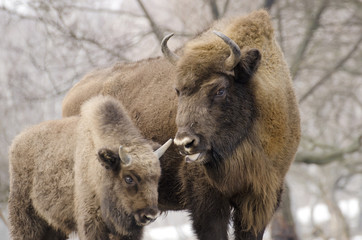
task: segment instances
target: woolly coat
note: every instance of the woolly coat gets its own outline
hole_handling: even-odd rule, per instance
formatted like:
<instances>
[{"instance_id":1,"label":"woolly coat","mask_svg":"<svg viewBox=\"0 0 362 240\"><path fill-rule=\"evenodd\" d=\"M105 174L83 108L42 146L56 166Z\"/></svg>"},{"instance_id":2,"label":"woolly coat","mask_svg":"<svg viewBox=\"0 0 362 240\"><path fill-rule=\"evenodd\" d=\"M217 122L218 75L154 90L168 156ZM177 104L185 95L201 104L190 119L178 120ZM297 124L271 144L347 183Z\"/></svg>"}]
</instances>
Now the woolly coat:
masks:
<instances>
[{"instance_id":1,"label":"woolly coat","mask_svg":"<svg viewBox=\"0 0 362 240\"><path fill-rule=\"evenodd\" d=\"M163 58L156 58L128 64L118 64L110 68L98 70L86 76L70 90L63 102L63 116L77 115L82 102L95 94L112 95L122 102L135 123L146 137L155 141L162 142L176 134L175 120L177 108L177 98L174 90L175 82L199 79L210 71L219 71L221 64L230 53L228 46L210 31L215 29L222 32L237 43L243 52L255 47L262 54L259 66L252 79L252 88L257 113L253 126L246 141L233 151L229 160L225 164L225 171L212 180L201 165L185 163L174 149L161 159L162 174L159 189L159 207L164 210L188 209L188 201L193 198L203 200L212 198L209 193L217 193L227 198L235 194L242 196L238 200L238 205L242 206L242 223L245 228L257 232L262 231L270 220L277 204L285 175L296 153L300 138L300 122L298 108L288 68L283 55L275 39L271 21L267 11L261 10L245 16L221 20L177 51L180 59L175 67ZM187 182L194 183L192 189L189 189Z\"/></svg>"},{"instance_id":2,"label":"woolly coat","mask_svg":"<svg viewBox=\"0 0 362 240\"><path fill-rule=\"evenodd\" d=\"M148 141L143 138L141 134L128 117L120 103L111 97L100 96L91 99L83 105L81 115L62 119L43 122L24 131L15 138L10 148L9 155L10 179L9 214L11 235L13 239L57 239L64 239L73 231L78 231L80 238L85 239L85 232L95 231L93 239L101 233L108 237L107 231L112 230L114 235L128 235L135 231L139 238L142 234L142 228L135 225L134 220L129 217L135 209L140 209L157 204L157 186L161 171L159 161ZM102 165L97 154L99 149L106 148L118 153L121 144L132 159L132 163L121 168L120 172L114 174ZM143 183L138 186L138 192L144 191L144 194L128 194L122 184L124 171L131 172L136 172L143 177ZM109 204L104 205L104 199L112 199L116 202L114 208L109 209ZM84 229L85 224L90 224L89 229Z\"/></svg>"}]
</instances>

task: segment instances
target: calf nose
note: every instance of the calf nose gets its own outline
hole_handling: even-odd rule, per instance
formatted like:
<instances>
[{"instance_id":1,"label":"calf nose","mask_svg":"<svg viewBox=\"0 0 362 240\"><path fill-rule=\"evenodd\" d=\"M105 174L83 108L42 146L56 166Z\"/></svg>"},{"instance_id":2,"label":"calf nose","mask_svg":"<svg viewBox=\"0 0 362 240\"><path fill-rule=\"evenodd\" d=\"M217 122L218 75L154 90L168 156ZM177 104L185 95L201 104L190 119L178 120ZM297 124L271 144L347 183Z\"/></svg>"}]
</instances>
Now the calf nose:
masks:
<instances>
[{"instance_id":1,"label":"calf nose","mask_svg":"<svg viewBox=\"0 0 362 240\"><path fill-rule=\"evenodd\" d=\"M146 225L156 220L159 214L159 212L157 208L155 206L154 208L150 208L146 209L140 213L139 218L140 216L140 222L142 225Z\"/></svg>"},{"instance_id":2,"label":"calf nose","mask_svg":"<svg viewBox=\"0 0 362 240\"><path fill-rule=\"evenodd\" d=\"M174 142L179 148L182 152L191 153L193 149L197 147L199 144L200 140L197 136L186 131L178 131L176 135L174 141Z\"/></svg>"}]
</instances>

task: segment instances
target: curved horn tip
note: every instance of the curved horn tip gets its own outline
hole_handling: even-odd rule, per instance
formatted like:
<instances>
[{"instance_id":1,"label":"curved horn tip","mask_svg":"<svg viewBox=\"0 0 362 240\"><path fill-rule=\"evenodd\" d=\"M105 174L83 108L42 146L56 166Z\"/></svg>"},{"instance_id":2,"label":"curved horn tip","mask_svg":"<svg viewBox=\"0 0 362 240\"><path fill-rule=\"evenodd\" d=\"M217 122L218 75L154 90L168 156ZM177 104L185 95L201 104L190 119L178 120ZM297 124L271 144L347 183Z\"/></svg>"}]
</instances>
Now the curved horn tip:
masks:
<instances>
[{"instance_id":1,"label":"curved horn tip","mask_svg":"<svg viewBox=\"0 0 362 240\"><path fill-rule=\"evenodd\" d=\"M220 37L221 38L225 37L227 36L222 33L218 31L214 30L212 32L216 35Z\"/></svg>"},{"instance_id":2,"label":"curved horn tip","mask_svg":"<svg viewBox=\"0 0 362 240\"><path fill-rule=\"evenodd\" d=\"M168 40L175 35L173 34L175 33L171 33L167 35L162 39L161 44L162 45L167 44Z\"/></svg>"},{"instance_id":3,"label":"curved horn tip","mask_svg":"<svg viewBox=\"0 0 362 240\"><path fill-rule=\"evenodd\" d=\"M171 138L163 145L166 145L168 147L173 143L173 139Z\"/></svg>"},{"instance_id":4,"label":"curved horn tip","mask_svg":"<svg viewBox=\"0 0 362 240\"><path fill-rule=\"evenodd\" d=\"M132 160L130 156L125 152L122 145L119 148L119 155L120 159L123 164L128 165L130 164Z\"/></svg>"},{"instance_id":5,"label":"curved horn tip","mask_svg":"<svg viewBox=\"0 0 362 240\"><path fill-rule=\"evenodd\" d=\"M223 40L229 47L231 51L230 56L226 59L225 64L225 68L229 70L232 70L239 62L241 58L241 51L239 46L231 39L224 34L218 31L214 30L213 31L214 35L215 34Z\"/></svg>"},{"instance_id":6,"label":"curved horn tip","mask_svg":"<svg viewBox=\"0 0 362 240\"><path fill-rule=\"evenodd\" d=\"M170 139L159 148L156 150L154 152L159 159L166 151L171 145L173 143L173 139L172 138Z\"/></svg>"},{"instance_id":7,"label":"curved horn tip","mask_svg":"<svg viewBox=\"0 0 362 240\"><path fill-rule=\"evenodd\" d=\"M174 36L174 33L172 33L167 35L162 39L161 44L161 50L166 59L174 65L176 65L177 61L179 60L179 56L178 56L169 49L167 45L168 40L173 36Z\"/></svg>"}]
</instances>

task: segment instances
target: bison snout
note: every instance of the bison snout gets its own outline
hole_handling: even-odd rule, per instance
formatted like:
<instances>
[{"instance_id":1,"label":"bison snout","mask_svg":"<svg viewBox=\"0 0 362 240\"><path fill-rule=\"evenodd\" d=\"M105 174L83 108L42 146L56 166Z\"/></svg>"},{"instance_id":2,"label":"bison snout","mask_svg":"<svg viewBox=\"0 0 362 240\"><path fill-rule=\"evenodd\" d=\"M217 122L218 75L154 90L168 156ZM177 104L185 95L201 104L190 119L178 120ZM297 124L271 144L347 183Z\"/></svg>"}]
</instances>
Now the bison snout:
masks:
<instances>
[{"instance_id":1,"label":"bison snout","mask_svg":"<svg viewBox=\"0 0 362 240\"><path fill-rule=\"evenodd\" d=\"M135 216L136 221L138 225L143 226L147 225L150 223L155 221L159 215L159 211L157 207L153 207L155 208L150 208L144 209L138 212Z\"/></svg>"},{"instance_id":2,"label":"bison snout","mask_svg":"<svg viewBox=\"0 0 362 240\"><path fill-rule=\"evenodd\" d=\"M193 134L191 134L185 131L177 132L174 142L179 148L181 153L189 154L193 152L198 146L200 142L200 138L197 136Z\"/></svg>"}]
</instances>

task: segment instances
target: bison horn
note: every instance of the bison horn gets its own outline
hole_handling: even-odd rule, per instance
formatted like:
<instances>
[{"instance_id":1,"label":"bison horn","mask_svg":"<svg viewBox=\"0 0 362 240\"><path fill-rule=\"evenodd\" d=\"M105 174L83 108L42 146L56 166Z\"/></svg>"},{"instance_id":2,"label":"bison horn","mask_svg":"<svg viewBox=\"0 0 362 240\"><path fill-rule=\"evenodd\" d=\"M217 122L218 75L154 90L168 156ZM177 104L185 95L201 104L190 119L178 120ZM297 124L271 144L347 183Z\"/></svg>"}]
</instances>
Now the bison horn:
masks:
<instances>
[{"instance_id":1,"label":"bison horn","mask_svg":"<svg viewBox=\"0 0 362 240\"><path fill-rule=\"evenodd\" d=\"M169 49L167 45L168 40L175 34L173 33L170 34L164 37L161 43L161 50L164 55L166 59L174 65L176 65L177 61L179 60L179 56L178 56Z\"/></svg>"},{"instance_id":2,"label":"bison horn","mask_svg":"<svg viewBox=\"0 0 362 240\"><path fill-rule=\"evenodd\" d=\"M168 140L168 141L159 148L156 150L154 152L158 158L160 158L170 146L172 144L173 140L171 139Z\"/></svg>"},{"instance_id":3,"label":"bison horn","mask_svg":"<svg viewBox=\"0 0 362 240\"><path fill-rule=\"evenodd\" d=\"M128 165L132 162L132 159L127 153L124 149L123 146L120 146L119 149L119 156L123 164Z\"/></svg>"},{"instance_id":4,"label":"bison horn","mask_svg":"<svg viewBox=\"0 0 362 240\"><path fill-rule=\"evenodd\" d=\"M219 37L230 47L231 51L230 56L226 59L225 64L225 69L229 71L233 70L236 65L240 62L241 56L241 51L238 45L232 40L228 37L222 33L217 31L213 31L213 33L217 35Z\"/></svg>"}]
</instances>

